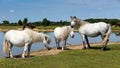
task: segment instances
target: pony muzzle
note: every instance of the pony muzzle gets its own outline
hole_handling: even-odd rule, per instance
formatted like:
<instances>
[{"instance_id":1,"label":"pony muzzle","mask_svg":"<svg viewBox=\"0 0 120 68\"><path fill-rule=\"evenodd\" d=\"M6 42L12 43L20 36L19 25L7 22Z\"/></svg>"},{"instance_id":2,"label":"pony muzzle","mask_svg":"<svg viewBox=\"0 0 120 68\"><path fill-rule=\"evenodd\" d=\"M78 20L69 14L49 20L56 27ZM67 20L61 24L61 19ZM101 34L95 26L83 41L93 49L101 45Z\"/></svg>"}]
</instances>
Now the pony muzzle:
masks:
<instances>
[{"instance_id":1,"label":"pony muzzle","mask_svg":"<svg viewBox=\"0 0 120 68\"><path fill-rule=\"evenodd\" d=\"M46 45L45 43L45 47L49 50L53 49L47 45L49 44Z\"/></svg>"},{"instance_id":2,"label":"pony muzzle","mask_svg":"<svg viewBox=\"0 0 120 68\"><path fill-rule=\"evenodd\" d=\"M70 37L73 38L74 38L74 34Z\"/></svg>"},{"instance_id":3,"label":"pony muzzle","mask_svg":"<svg viewBox=\"0 0 120 68\"><path fill-rule=\"evenodd\" d=\"M49 50L53 49L51 47L47 47L48 51Z\"/></svg>"},{"instance_id":4,"label":"pony muzzle","mask_svg":"<svg viewBox=\"0 0 120 68\"><path fill-rule=\"evenodd\" d=\"M71 32L70 34L71 38L74 38L74 32Z\"/></svg>"}]
</instances>

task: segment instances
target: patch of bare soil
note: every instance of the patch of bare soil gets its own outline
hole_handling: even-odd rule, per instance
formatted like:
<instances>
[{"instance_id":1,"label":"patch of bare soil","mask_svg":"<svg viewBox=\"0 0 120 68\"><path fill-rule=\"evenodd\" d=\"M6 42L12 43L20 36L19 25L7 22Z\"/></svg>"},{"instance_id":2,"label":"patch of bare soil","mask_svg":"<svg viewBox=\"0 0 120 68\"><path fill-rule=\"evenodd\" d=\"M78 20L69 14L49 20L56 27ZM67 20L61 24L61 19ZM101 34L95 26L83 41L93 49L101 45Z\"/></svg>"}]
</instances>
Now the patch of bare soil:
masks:
<instances>
[{"instance_id":1,"label":"patch of bare soil","mask_svg":"<svg viewBox=\"0 0 120 68\"><path fill-rule=\"evenodd\" d=\"M55 48L53 48L50 50L45 49L32 52L31 53L30 55L33 56L41 56L50 55L54 55L58 54L63 51L67 51L65 50L58 50ZM67 48L71 50L80 49L82 49L82 44L74 45L70 44L72 45L68 45ZM91 46L101 46L101 47L103 46L99 43L91 43ZM110 42L109 41L108 46L111 44L120 44L120 42ZM69 50L68 49L68 51L69 51Z\"/></svg>"}]
</instances>

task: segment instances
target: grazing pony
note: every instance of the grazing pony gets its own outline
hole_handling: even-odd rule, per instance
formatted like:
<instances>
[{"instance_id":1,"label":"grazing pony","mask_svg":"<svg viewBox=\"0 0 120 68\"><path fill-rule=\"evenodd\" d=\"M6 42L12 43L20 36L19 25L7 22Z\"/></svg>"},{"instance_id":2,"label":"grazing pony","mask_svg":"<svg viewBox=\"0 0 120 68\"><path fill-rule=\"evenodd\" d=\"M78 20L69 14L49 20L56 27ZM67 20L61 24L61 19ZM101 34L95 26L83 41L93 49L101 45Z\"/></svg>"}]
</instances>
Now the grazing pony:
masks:
<instances>
[{"instance_id":1,"label":"grazing pony","mask_svg":"<svg viewBox=\"0 0 120 68\"><path fill-rule=\"evenodd\" d=\"M74 16L73 18L71 15L71 27L74 28L75 26L79 28L79 32L81 35L83 42L83 49L86 49L85 43L85 39L87 43L89 48L90 48L89 39L88 41L88 36L91 37L96 37L100 35L101 36L103 41L102 40L103 48L101 49L105 50L107 46L108 40L109 42L109 37L111 33L111 26L110 25L105 23L106 22L100 22L91 24L91 23L81 20Z\"/></svg>"},{"instance_id":2,"label":"grazing pony","mask_svg":"<svg viewBox=\"0 0 120 68\"><path fill-rule=\"evenodd\" d=\"M66 43L68 36L69 32L70 34L70 35L73 39L74 35L74 30L75 29L71 28L71 26L66 26L62 27L56 27L54 30L54 35L57 49L60 49L61 47L59 45L60 41L62 41L62 50L64 50L66 47Z\"/></svg>"},{"instance_id":3,"label":"grazing pony","mask_svg":"<svg viewBox=\"0 0 120 68\"><path fill-rule=\"evenodd\" d=\"M26 28L25 29L21 31L15 30L11 30L7 32L6 33L4 38L3 47L3 52L7 54L8 56L9 54L9 57L13 58L12 51L12 49L13 45L19 47L24 47L24 52L23 50L22 58L25 58L25 55L28 48L28 51L27 56L29 56L31 47L32 44L36 42L43 42L43 43L48 50L52 49L49 47L49 44L51 40L49 36L45 34L41 33L39 33L30 29Z\"/></svg>"}]
</instances>

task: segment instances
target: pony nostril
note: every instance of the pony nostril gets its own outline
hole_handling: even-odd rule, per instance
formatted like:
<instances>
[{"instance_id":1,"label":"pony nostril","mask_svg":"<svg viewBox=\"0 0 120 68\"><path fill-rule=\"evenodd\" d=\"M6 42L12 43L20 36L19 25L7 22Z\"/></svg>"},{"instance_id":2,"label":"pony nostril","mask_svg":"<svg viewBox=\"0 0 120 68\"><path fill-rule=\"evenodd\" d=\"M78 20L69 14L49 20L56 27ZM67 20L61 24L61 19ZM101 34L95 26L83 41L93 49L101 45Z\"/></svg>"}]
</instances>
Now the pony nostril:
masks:
<instances>
[{"instance_id":1,"label":"pony nostril","mask_svg":"<svg viewBox=\"0 0 120 68\"><path fill-rule=\"evenodd\" d=\"M47 43L50 44L49 40Z\"/></svg>"},{"instance_id":2,"label":"pony nostril","mask_svg":"<svg viewBox=\"0 0 120 68\"><path fill-rule=\"evenodd\" d=\"M72 28L75 26L71 25L71 29Z\"/></svg>"}]
</instances>

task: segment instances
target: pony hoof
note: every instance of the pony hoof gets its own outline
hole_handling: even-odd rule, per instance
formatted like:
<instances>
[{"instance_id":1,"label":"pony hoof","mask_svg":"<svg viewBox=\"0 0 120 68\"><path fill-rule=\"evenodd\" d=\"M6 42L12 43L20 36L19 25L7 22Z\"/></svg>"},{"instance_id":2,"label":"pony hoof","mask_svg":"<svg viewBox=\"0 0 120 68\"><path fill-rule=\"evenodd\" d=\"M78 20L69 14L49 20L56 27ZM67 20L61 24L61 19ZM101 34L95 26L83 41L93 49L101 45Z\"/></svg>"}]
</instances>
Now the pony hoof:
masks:
<instances>
[{"instance_id":1,"label":"pony hoof","mask_svg":"<svg viewBox=\"0 0 120 68\"><path fill-rule=\"evenodd\" d=\"M71 50L68 48L64 48L64 50Z\"/></svg>"},{"instance_id":2,"label":"pony hoof","mask_svg":"<svg viewBox=\"0 0 120 68\"><path fill-rule=\"evenodd\" d=\"M87 47L83 47L82 50L85 50L86 48Z\"/></svg>"},{"instance_id":3,"label":"pony hoof","mask_svg":"<svg viewBox=\"0 0 120 68\"><path fill-rule=\"evenodd\" d=\"M49 50L53 49L51 48L51 47L47 49Z\"/></svg>"},{"instance_id":4,"label":"pony hoof","mask_svg":"<svg viewBox=\"0 0 120 68\"><path fill-rule=\"evenodd\" d=\"M62 47L57 47L57 49L62 49Z\"/></svg>"},{"instance_id":5,"label":"pony hoof","mask_svg":"<svg viewBox=\"0 0 120 68\"><path fill-rule=\"evenodd\" d=\"M88 48L91 48L91 46L88 46Z\"/></svg>"},{"instance_id":6,"label":"pony hoof","mask_svg":"<svg viewBox=\"0 0 120 68\"><path fill-rule=\"evenodd\" d=\"M103 51L107 50L107 48L102 48Z\"/></svg>"},{"instance_id":7,"label":"pony hoof","mask_svg":"<svg viewBox=\"0 0 120 68\"><path fill-rule=\"evenodd\" d=\"M25 56L22 56L22 58L25 58Z\"/></svg>"}]
</instances>

